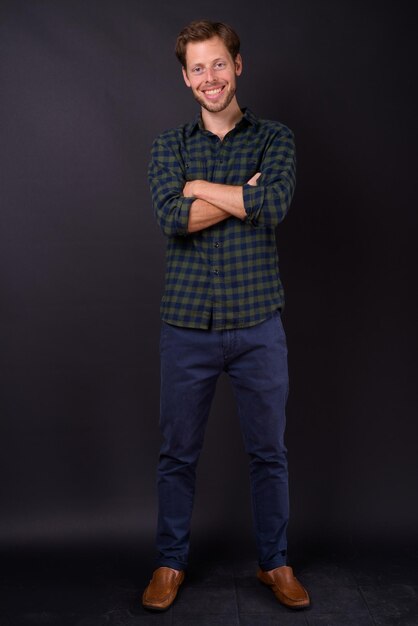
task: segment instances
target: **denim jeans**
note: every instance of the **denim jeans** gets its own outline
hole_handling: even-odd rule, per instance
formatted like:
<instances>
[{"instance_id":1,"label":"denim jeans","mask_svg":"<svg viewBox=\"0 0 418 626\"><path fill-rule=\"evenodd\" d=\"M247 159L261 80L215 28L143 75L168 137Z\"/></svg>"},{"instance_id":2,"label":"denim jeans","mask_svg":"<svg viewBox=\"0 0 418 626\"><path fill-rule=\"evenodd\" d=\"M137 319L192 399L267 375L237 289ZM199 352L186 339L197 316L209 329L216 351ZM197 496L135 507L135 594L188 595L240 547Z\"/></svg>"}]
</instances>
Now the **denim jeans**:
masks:
<instances>
[{"instance_id":1,"label":"denim jeans","mask_svg":"<svg viewBox=\"0 0 418 626\"><path fill-rule=\"evenodd\" d=\"M229 375L237 404L240 423L246 451L249 457L252 504L257 548L260 567L265 571L286 564L286 531L289 513L287 457L284 441L285 421L285 408L288 392L287 345L279 311L271 317L254 327L221 331L186 329L162 323L160 351L161 359L161 410L160 423L163 439L158 466L158 493L157 566L185 569L188 559L190 529L195 487L195 473L203 442L205 428L218 377L224 371Z\"/></svg>"}]
</instances>

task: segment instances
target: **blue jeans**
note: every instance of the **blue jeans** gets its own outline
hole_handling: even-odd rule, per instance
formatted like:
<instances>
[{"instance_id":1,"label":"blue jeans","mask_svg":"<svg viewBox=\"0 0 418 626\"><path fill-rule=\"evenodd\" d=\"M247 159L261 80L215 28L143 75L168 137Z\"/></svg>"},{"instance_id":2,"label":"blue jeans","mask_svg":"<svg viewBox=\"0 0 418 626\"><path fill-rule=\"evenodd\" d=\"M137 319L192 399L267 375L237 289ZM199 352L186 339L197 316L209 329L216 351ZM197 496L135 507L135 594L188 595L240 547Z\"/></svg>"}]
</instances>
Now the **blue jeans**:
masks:
<instances>
[{"instance_id":1,"label":"blue jeans","mask_svg":"<svg viewBox=\"0 0 418 626\"><path fill-rule=\"evenodd\" d=\"M188 329L162 324L160 349L161 359L161 413L160 424L163 438L158 467L158 487L159 507L157 537L157 566L165 566L181 570L187 567L190 529L195 487L195 473L203 442L205 428L218 377L224 371L228 373L234 390L245 448L250 460L250 477L254 525L260 567L265 571L286 564L286 531L289 513L287 457L284 441L285 421L285 408L288 392L287 345L279 311L272 317L253 327L221 331Z\"/></svg>"}]
</instances>

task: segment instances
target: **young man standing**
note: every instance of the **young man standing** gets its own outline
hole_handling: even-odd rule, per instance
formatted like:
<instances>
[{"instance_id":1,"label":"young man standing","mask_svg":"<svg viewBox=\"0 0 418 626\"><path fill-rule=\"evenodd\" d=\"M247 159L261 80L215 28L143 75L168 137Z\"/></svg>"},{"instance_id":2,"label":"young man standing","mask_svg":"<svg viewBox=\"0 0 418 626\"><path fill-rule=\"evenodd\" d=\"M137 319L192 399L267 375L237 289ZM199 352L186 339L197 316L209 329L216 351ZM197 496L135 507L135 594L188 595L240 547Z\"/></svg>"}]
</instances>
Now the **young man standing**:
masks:
<instances>
[{"instance_id":1,"label":"young man standing","mask_svg":"<svg viewBox=\"0 0 418 626\"><path fill-rule=\"evenodd\" d=\"M290 608L309 607L309 596L286 563L288 508L288 480L286 450L284 442L285 408L288 393L287 348L280 315L284 302L283 291L279 276L275 228L287 214L295 184L295 161L293 136L290 130L278 122L260 120L250 111L239 107L236 96L236 82L242 71L239 37L227 24L199 21L188 25L177 37L176 54L182 66L183 78L202 109L194 122L161 134L154 143L149 171L149 180L157 220L167 238L167 262L165 292L162 300L161 363L161 427L163 438L158 467L159 511L157 537L157 568L143 596L143 604L147 609L164 610L171 605L183 580L187 565L196 468L203 441L205 427L218 376L224 371L229 374L236 399L246 450L249 455L253 513L259 562L258 578L272 589L279 601Z\"/></svg>"}]
</instances>

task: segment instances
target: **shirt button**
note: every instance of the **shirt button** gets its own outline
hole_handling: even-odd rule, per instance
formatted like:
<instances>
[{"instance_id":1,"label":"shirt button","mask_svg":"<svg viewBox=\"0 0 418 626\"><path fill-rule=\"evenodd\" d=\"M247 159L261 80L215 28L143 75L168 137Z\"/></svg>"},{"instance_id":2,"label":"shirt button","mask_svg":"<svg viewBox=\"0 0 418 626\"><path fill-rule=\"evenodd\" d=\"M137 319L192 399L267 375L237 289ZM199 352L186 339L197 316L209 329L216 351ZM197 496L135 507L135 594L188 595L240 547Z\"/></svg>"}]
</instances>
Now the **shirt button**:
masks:
<instances>
[{"instance_id":1,"label":"shirt button","mask_svg":"<svg viewBox=\"0 0 418 626\"><path fill-rule=\"evenodd\" d=\"M219 242L215 242L214 246L215 248L219 248L220 247L220 243Z\"/></svg>"},{"instance_id":2,"label":"shirt button","mask_svg":"<svg viewBox=\"0 0 418 626\"><path fill-rule=\"evenodd\" d=\"M216 268L214 271L213 269L213 274L217 276L219 275L219 272Z\"/></svg>"}]
</instances>

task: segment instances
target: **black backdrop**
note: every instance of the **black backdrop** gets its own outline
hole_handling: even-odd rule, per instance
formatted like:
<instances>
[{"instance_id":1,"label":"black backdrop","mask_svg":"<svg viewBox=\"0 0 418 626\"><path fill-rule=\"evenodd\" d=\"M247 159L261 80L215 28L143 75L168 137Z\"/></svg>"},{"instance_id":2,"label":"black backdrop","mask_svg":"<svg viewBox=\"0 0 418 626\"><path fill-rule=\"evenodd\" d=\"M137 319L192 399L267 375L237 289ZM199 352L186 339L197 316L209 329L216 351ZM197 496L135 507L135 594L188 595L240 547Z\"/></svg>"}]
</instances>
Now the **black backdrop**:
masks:
<instances>
[{"instance_id":1,"label":"black backdrop","mask_svg":"<svg viewBox=\"0 0 418 626\"><path fill-rule=\"evenodd\" d=\"M241 35L244 70L238 89L239 101L262 117L278 119L295 130L298 152L298 186L290 213L277 234L287 300L284 321L288 337L291 381L287 440L291 473L292 541L351 541L372 536L392 545L401 538L411 539L418 525L416 335L417 203L415 29L409 2L278 0L244 4L234 0L215 9L212 2L32 0L0 3L0 177L1 374L0 545L34 545L44 542L141 539L154 533L156 507L154 487L158 445L159 368L158 359L159 305L164 269L164 242L153 217L145 174L151 141L160 131L191 119L197 106L183 83L173 49L176 34L191 18L206 17L230 22ZM228 380L221 379L212 412L199 471L194 532L219 538L224 530L251 537L247 468Z\"/></svg>"}]
</instances>

